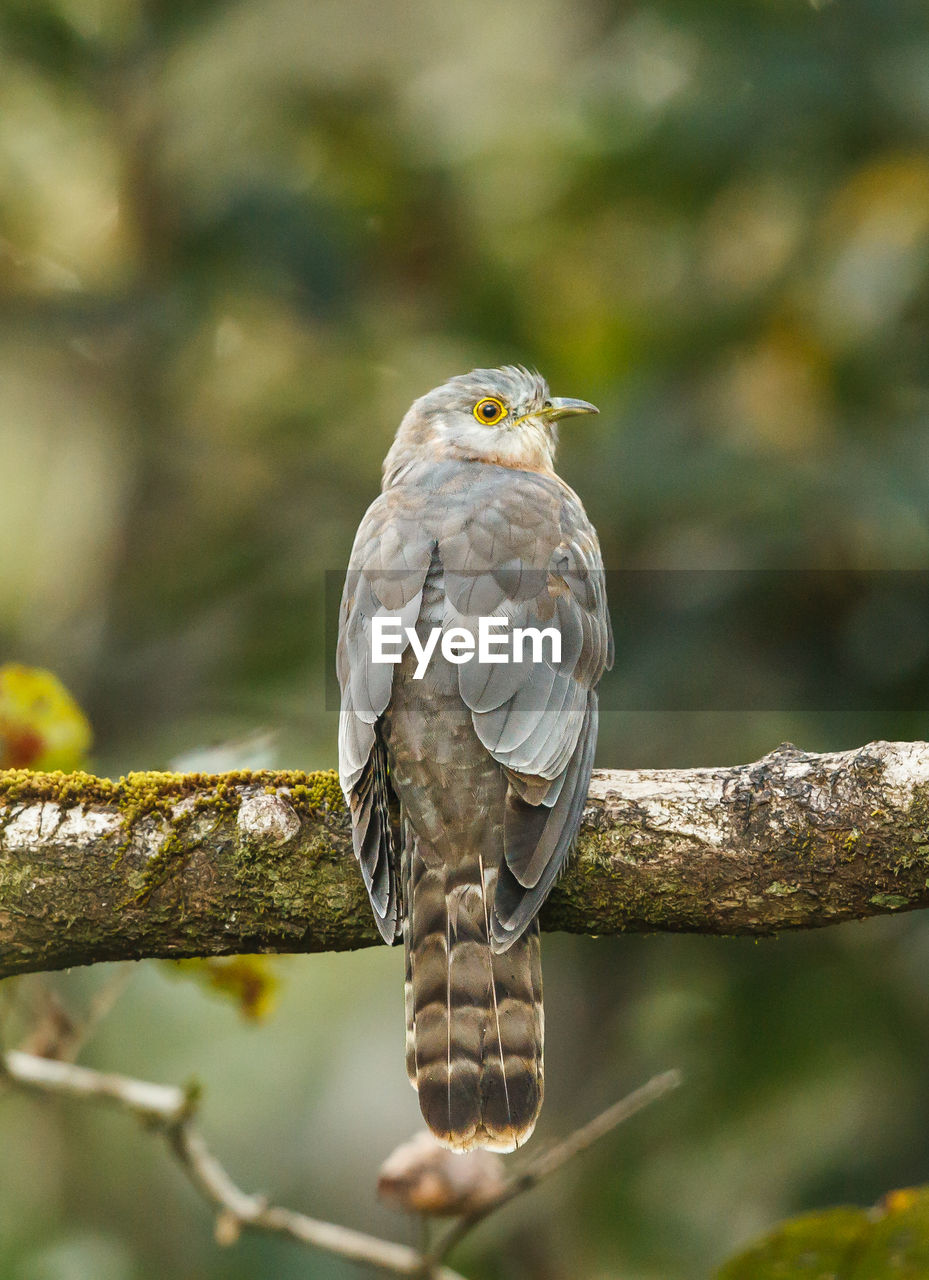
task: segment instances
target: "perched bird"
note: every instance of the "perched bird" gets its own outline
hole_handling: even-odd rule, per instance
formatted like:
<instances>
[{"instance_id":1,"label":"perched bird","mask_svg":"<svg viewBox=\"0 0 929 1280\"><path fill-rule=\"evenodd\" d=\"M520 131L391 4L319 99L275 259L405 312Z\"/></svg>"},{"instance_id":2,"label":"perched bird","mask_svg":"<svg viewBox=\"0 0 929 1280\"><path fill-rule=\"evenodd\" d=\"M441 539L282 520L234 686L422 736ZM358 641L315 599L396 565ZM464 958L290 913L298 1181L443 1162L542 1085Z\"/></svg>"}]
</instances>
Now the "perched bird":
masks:
<instances>
[{"instance_id":1,"label":"perched bird","mask_svg":"<svg viewBox=\"0 0 929 1280\"><path fill-rule=\"evenodd\" d=\"M552 397L542 376L517 366L456 376L412 404L384 461L382 493L367 510L355 538L341 605L338 653L341 704L339 751L341 783L351 811L354 846L380 933L389 944L402 932L406 956L407 1069L431 1132L447 1148L513 1150L531 1135L541 1106L543 1023L538 913L568 856L586 800L597 733L597 683L614 656L598 540L578 497L553 469L559 419L598 411L585 401ZM501 643L479 654L480 618L496 618L496 640L507 641L501 627L536 629L542 642L515 662ZM375 634L389 617L398 661L377 661ZM458 644L433 648L428 664L419 661L437 627Z\"/></svg>"}]
</instances>

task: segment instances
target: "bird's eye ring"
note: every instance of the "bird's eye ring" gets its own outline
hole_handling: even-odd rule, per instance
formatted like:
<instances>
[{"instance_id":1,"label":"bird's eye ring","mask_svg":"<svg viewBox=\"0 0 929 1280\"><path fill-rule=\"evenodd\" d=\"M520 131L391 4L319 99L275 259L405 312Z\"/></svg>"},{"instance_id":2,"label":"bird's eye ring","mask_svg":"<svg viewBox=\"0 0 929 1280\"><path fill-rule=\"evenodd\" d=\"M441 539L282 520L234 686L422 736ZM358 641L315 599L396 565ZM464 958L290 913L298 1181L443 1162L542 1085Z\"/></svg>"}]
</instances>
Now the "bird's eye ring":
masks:
<instances>
[{"instance_id":1,"label":"bird's eye ring","mask_svg":"<svg viewBox=\"0 0 929 1280\"><path fill-rule=\"evenodd\" d=\"M473 414L476 420L484 425L494 425L502 420L507 415L507 410L503 402L495 397L484 397L474 405Z\"/></svg>"}]
</instances>

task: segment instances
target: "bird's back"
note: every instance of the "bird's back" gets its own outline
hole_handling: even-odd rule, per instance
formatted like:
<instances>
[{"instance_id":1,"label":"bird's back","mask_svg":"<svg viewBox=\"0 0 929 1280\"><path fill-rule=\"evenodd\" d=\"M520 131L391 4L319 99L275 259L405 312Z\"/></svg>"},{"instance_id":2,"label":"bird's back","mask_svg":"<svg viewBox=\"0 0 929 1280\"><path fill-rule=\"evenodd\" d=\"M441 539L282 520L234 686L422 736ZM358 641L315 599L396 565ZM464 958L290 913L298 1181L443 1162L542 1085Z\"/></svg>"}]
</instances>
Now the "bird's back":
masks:
<instances>
[{"instance_id":1,"label":"bird's back","mask_svg":"<svg viewBox=\"0 0 929 1280\"><path fill-rule=\"evenodd\" d=\"M401 804L402 895L407 907L404 923L406 966L407 1069L430 1128L447 1145L464 1150L477 1144L507 1152L530 1136L542 1101L542 996L539 936L536 924L503 955L492 952L489 923L503 848L503 826L508 787L504 771L480 742L458 688L458 668L437 651L421 679L414 679L415 655L408 649L395 674L393 696L382 723L392 786ZM436 553L427 576L417 626L421 644L433 626L441 626L445 607L444 571Z\"/></svg>"}]
</instances>

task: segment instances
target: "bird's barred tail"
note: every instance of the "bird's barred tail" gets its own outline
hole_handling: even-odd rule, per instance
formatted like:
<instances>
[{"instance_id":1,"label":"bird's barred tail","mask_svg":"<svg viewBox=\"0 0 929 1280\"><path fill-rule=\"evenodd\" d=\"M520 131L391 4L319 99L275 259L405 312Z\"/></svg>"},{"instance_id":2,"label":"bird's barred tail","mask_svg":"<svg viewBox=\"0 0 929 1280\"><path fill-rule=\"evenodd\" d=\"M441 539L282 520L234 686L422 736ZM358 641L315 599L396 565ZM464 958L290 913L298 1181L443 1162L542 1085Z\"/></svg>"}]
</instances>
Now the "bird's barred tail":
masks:
<instances>
[{"instance_id":1,"label":"bird's barred tail","mask_svg":"<svg viewBox=\"0 0 929 1280\"><path fill-rule=\"evenodd\" d=\"M482 1147L509 1152L526 1141L534 1127L543 1099L543 1019L539 930L536 920L504 954L493 954L489 939L489 919L497 870L486 868L479 856L476 864L452 869L414 844L408 872L404 933L407 971L407 1070L418 1093L422 1112L437 1140L456 1151Z\"/></svg>"}]
</instances>

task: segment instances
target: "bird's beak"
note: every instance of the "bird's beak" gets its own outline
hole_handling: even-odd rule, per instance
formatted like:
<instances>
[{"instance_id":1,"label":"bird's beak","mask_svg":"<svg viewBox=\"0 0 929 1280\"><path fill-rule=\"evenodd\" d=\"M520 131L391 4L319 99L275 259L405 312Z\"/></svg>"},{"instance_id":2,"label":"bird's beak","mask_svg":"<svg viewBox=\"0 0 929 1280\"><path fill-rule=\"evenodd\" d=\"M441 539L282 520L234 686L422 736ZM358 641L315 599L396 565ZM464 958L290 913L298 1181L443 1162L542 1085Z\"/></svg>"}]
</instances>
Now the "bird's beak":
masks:
<instances>
[{"instance_id":1,"label":"bird's beak","mask_svg":"<svg viewBox=\"0 0 929 1280\"><path fill-rule=\"evenodd\" d=\"M569 416L595 414L599 413L598 408L590 403L579 399L551 397L550 406L542 410L540 415L552 420L557 420Z\"/></svg>"}]
</instances>

